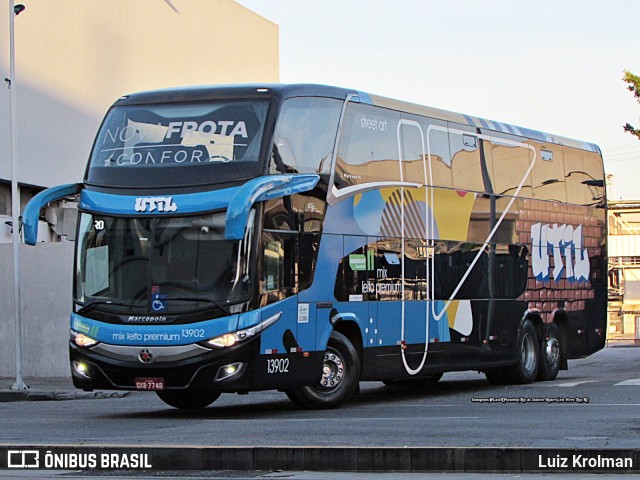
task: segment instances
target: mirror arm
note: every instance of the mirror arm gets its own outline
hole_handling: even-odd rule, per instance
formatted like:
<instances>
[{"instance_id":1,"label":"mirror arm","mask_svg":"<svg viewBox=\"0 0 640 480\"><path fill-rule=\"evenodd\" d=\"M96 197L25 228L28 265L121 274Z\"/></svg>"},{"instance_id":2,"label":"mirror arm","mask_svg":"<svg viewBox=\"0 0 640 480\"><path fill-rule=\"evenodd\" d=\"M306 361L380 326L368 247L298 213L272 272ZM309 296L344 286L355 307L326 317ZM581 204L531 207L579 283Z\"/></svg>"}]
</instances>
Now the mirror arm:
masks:
<instances>
[{"instance_id":1,"label":"mirror arm","mask_svg":"<svg viewBox=\"0 0 640 480\"><path fill-rule=\"evenodd\" d=\"M82 183L76 183L74 184L66 184L49 188L35 195L27 204L23 213L23 222L24 240L26 244L33 245L37 244L38 223L42 207L54 201L59 200L65 197L78 194L82 187Z\"/></svg>"}]
</instances>

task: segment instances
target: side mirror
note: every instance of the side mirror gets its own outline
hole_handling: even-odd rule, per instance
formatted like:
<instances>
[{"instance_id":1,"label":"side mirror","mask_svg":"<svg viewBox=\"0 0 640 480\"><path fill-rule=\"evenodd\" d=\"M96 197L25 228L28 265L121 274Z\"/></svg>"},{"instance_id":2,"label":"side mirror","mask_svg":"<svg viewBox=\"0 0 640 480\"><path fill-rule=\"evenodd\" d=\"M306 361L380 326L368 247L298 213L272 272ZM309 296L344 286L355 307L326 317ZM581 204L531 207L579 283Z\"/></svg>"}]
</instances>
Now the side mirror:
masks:
<instances>
[{"instance_id":1,"label":"side mirror","mask_svg":"<svg viewBox=\"0 0 640 480\"><path fill-rule=\"evenodd\" d=\"M83 186L80 182L75 184L67 184L54 187L44 190L33 197L26 206L23 213L23 227L25 243L31 245L37 244L37 237L38 223L41 209L47 204L65 197L78 194Z\"/></svg>"}]
</instances>

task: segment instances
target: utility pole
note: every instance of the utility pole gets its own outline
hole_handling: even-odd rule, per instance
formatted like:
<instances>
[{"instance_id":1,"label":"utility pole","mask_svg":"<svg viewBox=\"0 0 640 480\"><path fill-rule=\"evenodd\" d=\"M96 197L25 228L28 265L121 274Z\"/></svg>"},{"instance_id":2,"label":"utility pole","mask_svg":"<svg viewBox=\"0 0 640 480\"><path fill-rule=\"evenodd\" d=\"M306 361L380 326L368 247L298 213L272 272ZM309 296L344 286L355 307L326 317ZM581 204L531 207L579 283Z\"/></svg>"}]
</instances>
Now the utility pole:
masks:
<instances>
[{"instance_id":1,"label":"utility pole","mask_svg":"<svg viewBox=\"0 0 640 480\"><path fill-rule=\"evenodd\" d=\"M15 5L14 0L9 0L10 64L10 74L7 82L9 87L10 105L11 169L12 220L13 265L14 293L15 348L16 352L16 378L15 383L11 388L15 390L25 390L29 387L24 383L22 375L22 336L20 286L19 252L20 234L20 201L17 172L17 129L16 104L15 57L15 40L14 19L26 8L21 4Z\"/></svg>"}]
</instances>

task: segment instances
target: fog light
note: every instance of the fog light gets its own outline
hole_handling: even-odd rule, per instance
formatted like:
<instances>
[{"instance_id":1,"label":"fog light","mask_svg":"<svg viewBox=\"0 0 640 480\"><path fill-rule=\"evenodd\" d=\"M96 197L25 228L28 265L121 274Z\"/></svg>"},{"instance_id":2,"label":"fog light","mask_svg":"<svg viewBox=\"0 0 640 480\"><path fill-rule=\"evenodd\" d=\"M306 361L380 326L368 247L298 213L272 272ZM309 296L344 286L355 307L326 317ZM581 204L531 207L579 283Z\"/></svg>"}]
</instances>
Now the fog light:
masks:
<instances>
[{"instance_id":1,"label":"fog light","mask_svg":"<svg viewBox=\"0 0 640 480\"><path fill-rule=\"evenodd\" d=\"M216 376L215 381L221 381L232 377L241 374L244 369L244 363L240 362L230 364L226 365L219 368Z\"/></svg>"},{"instance_id":2,"label":"fog light","mask_svg":"<svg viewBox=\"0 0 640 480\"><path fill-rule=\"evenodd\" d=\"M87 364L83 362L79 362L74 360L72 363L73 368L75 373L87 379L90 379L89 370L88 365Z\"/></svg>"}]
</instances>

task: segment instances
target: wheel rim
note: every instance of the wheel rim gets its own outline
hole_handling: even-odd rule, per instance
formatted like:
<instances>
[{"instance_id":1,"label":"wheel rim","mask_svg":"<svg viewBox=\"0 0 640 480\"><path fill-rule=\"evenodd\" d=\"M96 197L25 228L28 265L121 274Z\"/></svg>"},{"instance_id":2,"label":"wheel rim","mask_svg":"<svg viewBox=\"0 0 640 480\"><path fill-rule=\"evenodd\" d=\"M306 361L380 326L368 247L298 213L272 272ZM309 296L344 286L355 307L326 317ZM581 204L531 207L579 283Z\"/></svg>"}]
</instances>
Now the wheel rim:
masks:
<instances>
[{"instance_id":1,"label":"wheel rim","mask_svg":"<svg viewBox=\"0 0 640 480\"><path fill-rule=\"evenodd\" d=\"M545 347L545 353L546 361L549 367L554 370L558 367L560 360L560 346L559 342L557 338L551 336L546 340Z\"/></svg>"},{"instance_id":2,"label":"wheel rim","mask_svg":"<svg viewBox=\"0 0 640 480\"><path fill-rule=\"evenodd\" d=\"M521 363L525 371L529 372L533 372L535 368L537 361L535 346L535 340L532 334L526 333L523 339L521 351Z\"/></svg>"},{"instance_id":3,"label":"wheel rim","mask_svg":"<svg viewBox=\"0 0 640 480\"><path fill-rule=\"evenodd\" d=\"M322 376L320 382L320 387L325 393L337 389L343 381L345 375L346 367L344 359L338 351L330 347L325 353L322 372Z\"/></svg>"}]
</instances>

